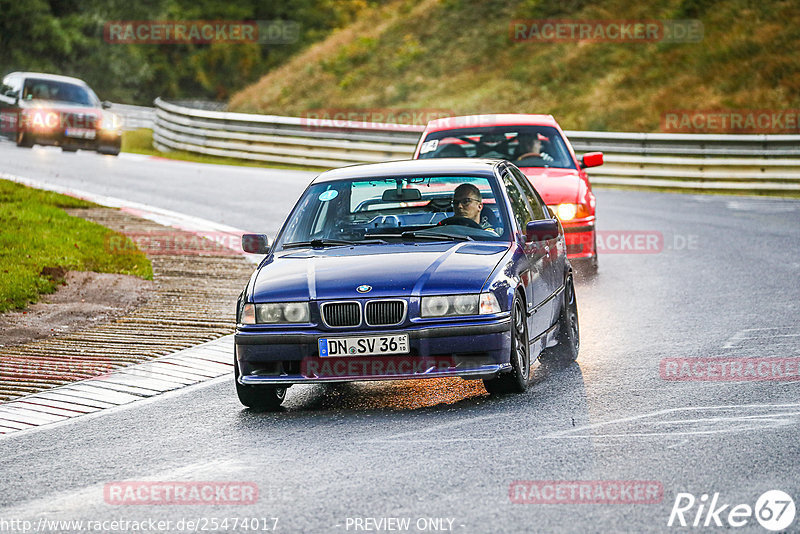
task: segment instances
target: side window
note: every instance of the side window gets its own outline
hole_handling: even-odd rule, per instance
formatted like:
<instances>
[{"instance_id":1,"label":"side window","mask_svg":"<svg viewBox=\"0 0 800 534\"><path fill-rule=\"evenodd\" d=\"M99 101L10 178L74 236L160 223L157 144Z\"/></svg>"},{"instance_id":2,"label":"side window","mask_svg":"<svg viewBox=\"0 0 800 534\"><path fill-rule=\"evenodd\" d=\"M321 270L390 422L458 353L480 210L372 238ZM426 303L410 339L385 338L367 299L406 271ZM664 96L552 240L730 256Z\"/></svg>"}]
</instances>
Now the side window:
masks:
<instances>
[{"instance_id":1,"label":"side window","mask_svg":"<svg viewBox=\"0 0 800 534\"><path fill-rule=\"evenodd\" d=\"M503 178L512 206L512 211L522 233L524 233L528 222L532 221L532 217L523 194L507 170L503 174Z\"/></svg>"},{"instance_id":2,"label":"side window","mask_svg":"<svg viewBox=\"0 0 800 534\"><path fill-rule=\"evenodd\" d=\"M529 203L534 216L534 220L550 219L550 215L548 210L538 193L524 174L519 169L515 168L511 170L512 172L519 182L526 197Z\"/></svg>"}]
</instances>

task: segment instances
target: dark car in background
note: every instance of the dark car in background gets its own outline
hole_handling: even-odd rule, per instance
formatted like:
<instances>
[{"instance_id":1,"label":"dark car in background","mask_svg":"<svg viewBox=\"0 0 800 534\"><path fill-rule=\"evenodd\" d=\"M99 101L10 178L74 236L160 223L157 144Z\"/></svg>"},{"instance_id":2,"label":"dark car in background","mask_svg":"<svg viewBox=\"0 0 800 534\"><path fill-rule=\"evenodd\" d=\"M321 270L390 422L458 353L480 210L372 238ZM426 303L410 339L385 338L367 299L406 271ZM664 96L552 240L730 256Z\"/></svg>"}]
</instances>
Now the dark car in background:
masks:
<instances>
[{"instance_id":1,"label":"dark car in background","mask_svg":"<svg viewBox=\"0 0 800 534\"><path fill-rule=\"evenodd\" d=\"M5 76L0 87L0 121L2 134L14 140L18 146L30 148L35 144L60 146L64 151L75 151L79 149L93 150L103 154L118 155L121 148L122 120L108 109L112 105L108 102L102 102L87 84L80 79L50 74L27 72L15 72Z\"/></svg>"},{"instance_id":2,"label":"dark car in background","mask_svg":"<svg viewBox=\"0 0 800 534\"><path fill-rule=\"evenodd\" d=\"M489 393L524 392L531 376L531 364L538 358L572 362L579 350L578 311L562 227L519 169L505 160L441 160L404 161L352 166L324 172L310 184L287 219L271 248L263 234L246 234L241 241L245 252L266 254L239 298L236 312L235 379L240 402L252 408L275 409L283 402L288 387L294 384L447 377L482 379Z\"/></svg>"}]
</instances>

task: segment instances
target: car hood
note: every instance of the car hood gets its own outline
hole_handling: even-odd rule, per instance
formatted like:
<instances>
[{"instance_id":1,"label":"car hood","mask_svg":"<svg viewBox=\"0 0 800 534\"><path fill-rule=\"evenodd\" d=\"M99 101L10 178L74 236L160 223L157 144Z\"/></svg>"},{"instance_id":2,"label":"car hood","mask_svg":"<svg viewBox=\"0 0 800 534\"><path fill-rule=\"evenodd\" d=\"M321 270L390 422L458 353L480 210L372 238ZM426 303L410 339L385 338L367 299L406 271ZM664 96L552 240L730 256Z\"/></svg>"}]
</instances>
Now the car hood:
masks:
<instances>
[{"instance_id":1,"label":"car hood","mask_svg":"<svg viewBox=\"0 0 800 534\"><path fill-rule=\"evenodd\" d=\"M253 286L252 298L254 302L392 297L418 295L423 292L437 294L480 292L485 282L510 246L510 243L449 242L445 243L412 243L375 245L282 251L260 267ZM359 293L355 288L368 284L372 289L367 293Z\"/></svg>"},{"instance_id":2,"label":"car hood","mask_svg":"<svg viewBox=\"0 0 800 534\"><path fill-rule=\"evenodd\" d=\"M547 205L551 205L563 203L575 203L579 202L582 179L577 171L573 169L524 167L519 169L530 179L537 191Z\"/></svg>"}]
</instances>

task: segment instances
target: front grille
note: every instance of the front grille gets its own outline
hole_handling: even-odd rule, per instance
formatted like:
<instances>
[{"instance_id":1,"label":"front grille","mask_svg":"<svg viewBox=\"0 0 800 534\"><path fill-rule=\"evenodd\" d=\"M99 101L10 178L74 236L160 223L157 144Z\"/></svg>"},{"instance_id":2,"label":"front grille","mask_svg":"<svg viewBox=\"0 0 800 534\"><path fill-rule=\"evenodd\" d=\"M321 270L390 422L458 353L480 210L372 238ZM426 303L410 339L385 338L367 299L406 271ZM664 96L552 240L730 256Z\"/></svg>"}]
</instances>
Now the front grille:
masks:
<instances>
[{"instance_id":1,"label":"front grille","mask_svg":"<svg viewBox=\"0 0 800 534\"><path fill-rule=\"evenodd\" d=\"M366 321L368 325L377 326L396 325L403 321L405 313L405 302L401 300L383 300L379 301L371 301L366 304Z\"/></svg>"},{"instance_id":2,"label":"front grille","mask_svg":"<svg viewBox=\"0 0 800 534\"><path fill-rule=\"evenodd\" d=\"M95 129L97 126L97 115L90 113L65 113L61 116L65 127L70 128L76 128Z\"/></svg>"},{"instance_id":3,"label":"front grille","mask_svg":"<svg viewBox=\"0 0 800 534\"><path fill-rule=\"evenodd\" d=\"M331 327L352 327L359 326L361 321L360 312L361 310L358 302L336 302L332 303L323 303L321 307L322 318L325 324Z\"/></svg>"}]
</instances>

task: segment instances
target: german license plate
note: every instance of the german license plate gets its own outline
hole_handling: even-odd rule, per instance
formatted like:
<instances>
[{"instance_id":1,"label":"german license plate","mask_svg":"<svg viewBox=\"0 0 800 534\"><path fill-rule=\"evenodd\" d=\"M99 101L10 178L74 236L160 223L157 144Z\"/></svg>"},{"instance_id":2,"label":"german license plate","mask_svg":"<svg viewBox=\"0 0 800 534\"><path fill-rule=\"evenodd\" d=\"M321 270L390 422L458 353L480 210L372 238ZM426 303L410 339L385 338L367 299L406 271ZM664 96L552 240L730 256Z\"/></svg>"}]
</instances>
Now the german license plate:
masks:
<instances>
[{"instance_id":1,"label":"german license plate","mask_svg":"<svg viewBox=\"0 0 800 534\"><path fill-rule=\"evenodd\" d=\"M322 338L318 339L319 357L325 357L359 356L376 355L405 354L410 353L407 333L399 335L391 335L360 337L328 338Z\"/></svg>"},{"instance_id":2,"label":"german license plate","mask_svg":"<svg viewBox=\"0 0 800 534\"><path fill-rule=\"evenodd\" d=\"M92 129L82 128L67 128L64 134L68 137L87 139L94 139L96 136L96 131Z\"/></svg>"}]
</instances>

